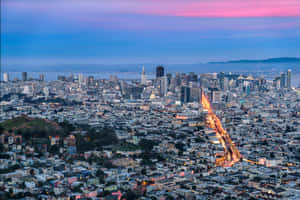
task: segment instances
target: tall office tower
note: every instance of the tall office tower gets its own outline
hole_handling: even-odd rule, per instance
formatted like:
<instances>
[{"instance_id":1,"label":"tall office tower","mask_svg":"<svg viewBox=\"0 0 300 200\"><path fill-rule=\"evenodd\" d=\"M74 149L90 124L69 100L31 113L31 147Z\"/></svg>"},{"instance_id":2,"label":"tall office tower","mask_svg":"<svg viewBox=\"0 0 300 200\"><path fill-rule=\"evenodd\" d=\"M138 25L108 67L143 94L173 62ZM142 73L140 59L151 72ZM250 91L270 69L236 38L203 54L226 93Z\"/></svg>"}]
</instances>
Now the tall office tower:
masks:
<instances>
[{"instance_id":1,"label":"tall office tower","mask_svg":"<svg viewBox=\"0 0 300 200\"><path fill-rule=\"evenodd\" d=\"M202 92L201 88L190 88L190 101L193 102L198 102L198 104L201 100L201 90Z\"/></svg>"},{"instance_id":2,"label":"tall office tower","mask_svg":"<svg viewBox=\"0 0 300 200\"><path fill-rule=\"evenodd\" d=\"M74 81L74 76L72 72L69 77L68 76L67 81L72 82Z\"/></svg>"},{"instance_id":3,"label":"tall office tower","mask_svg":"<svg viewBox=\"0 0 300 200\"><path fill-rule=\"evenodd\" d=\"M280 89L281 82L281 78L280 77L276 77L273 81L273 87L277 88L275 89Z\"/></svg>"},{"instance_id":4,"label":"tall office tower","mask_svg":"<svg viewBox=\"0 0 300 200\"><path fill-rule=\"evenodd\" d=\"M183 73L182 74L182 80L181 78L182 82L182 85L188 86L189 82L189 76L187 74Z\"/></svg>"},{"instance_id":5,"label":"tall office tower","mask_svg":"<svg viewBox=\"0 0 300 200\"><path fill-rule=\"evenodd\" d=\"M27 72L22 72L22 81L27 81Z\"/></svg>"},{"instance_id":6,"label":"tall office tower","mask_svg":"<svg viewBox=\"0 0 300 200\"><path fill-rule=\"evenodd\" d=\"M164 76L164 67L162 66L157 66L156 69L156 79L160 79L159 78Z\"/></svg>"},{"instance_id":7,"label":"tall office tower","mask_svg":"<svg viewBox=\"0 0 300 200\"><path fill-rule=\"evenodd\" d=\"M175 86L180 86L181 82L180 73L178 72L176 72L175 79Z\"/></svg>"},{"instance_id":8,"label":"tall office tower","mask_svg":"<svg viewBox=\"0 0 300 200\"><path fill-rule=\"evenodd\" d=\"M190 88L185 86L182 86L181 89L181 96L180 100L183 104L184 103L190 102Z\"/></svg>"},{"instance_id":9,"label":"tall office tower","mask_svg":"<svg viewBox=\"0 0 300 200\"><path fill-rule=\"evenodd\" d=\"M124 80L120 80L120 86L121 94L124 95L125 95L126 91Z\"/></svg>"},{"instance_id":10,"label":"tall office tower","mask_svg":"<svg viewBox=\"0 0 300 200\"><path fill-rule=\"evenodd\" d=\"M144 64L143 67L141 78L141 84L146 84L147 81L145 71Z\"/></svg>"},{"instance_id":11,"label":"tall office tower","mask_svg":"<svg viewBox=\"0 0 300 200\"><path fill-rule=\"evenodd\" d=\"M213 74L209 73L205 73L207 74L201 74L200 77L200 87L203 88L207 88L212 86L211 82L214 77L213 78Z\"/></svg>"},{"instance_id":12,"label":"tall office tower","mask_svg":"<svg viewBox=\"0 0 300 200\"><path fill-rule=\"evenodd\" d=\"M188 81L191 82L197 82L198 80L198 79L197 75L193 72L189 72L188 77Z\"/></svg>"},{"instance_id":13,"label":"tall office tower","mask_svg":"<svg viewBox=\"0 0 300 200\"><path fill-rule=\"evenodd\" d=\"M115 75L110 75L109 80L110 81L116 83L118 83L118 77Z\"/></svg>"},{"instance_id":14,"label":"tall office tower","mask_svg":"<svg viewBox=\"0 0 300 200\"><path fill-rule=\"evenodd\" d=\"M66 81L66 77L62 75L58 75L57 78L57 80L62 81Z\"/></svg>"},{"instance_id":15,"label":"tall office tower","mask_svg":"<svg viewBox=\"0 0 300 200\"><path fill-rule=\"evenodd\" d=\"M160 84L160 93L162 96L166 96L166 95L168 91L168 80L166 76L162 76L164 77L161 77Z\"/></svg>"},{"instance_id":16,"label":"tall office tower","mask_svg":"<svg viewBox=\"0 0 300 200\"><path fill-rule=\"evenodd\" d=\"M281 73L280 80L280 88L285 88L286 86L286 74L285 73Z\"/></svg>"},{"instance_id":17,"label":"tall office tower","mask_svg":"<svg viewBox=\"0 0 300 200\"><path fill-rule=\"evenodd\" d=\"M39 80L42 81L44 81L45 75L44 74L40 74L39 76Z\"/></svg>"},{"instance_id":18,"label":"tall office tower","mask_svg":"<svg viewBox=\"0 0 300 200\"><path fill-rule=\"evenodd\" d=\"M79 84L82 84L84 82L84 78L83 74L79 74L78 76L78 80Z\"/></svg>"},{"instance_id":19,"label":"tall office tower","mask_svg":"<svg viewBox=\"0 0 300 200\"><path fill-rule=\"evenodd\" d=\"M212 103L214 103L219 102L221 98L221 94L219 90L217 89L219 88L209 88L209 98Z\"/></svg>"},{"instance_id":20,"label":"tall office tower","mask_svg":"<svg viewBox=\"0 0 300 200\"><path fill-rule=\"evenodd\" d=\"M8 82L9 80L9 74L7 73L3 73L3 80L4 82Z\"/></svg>"},{"instance_id":21,"label":"tall office tower","mask_svg":"<svg viewBox=\"0 0 300 200\"><path fill-rule=\"evenodd\" d=\"M224 90L225 87L224 84L225 75L224 72L220 72L218 76L219 80L220 88L222 90Z\"/></svg>"},{"instance_id":22,"label":"tall office tower","mask_svg":"<svg viewBox=\"0 0 300 200\"><path fill-rule=\"evenodd\" d=\"M291 82L292 70L290 69L288 69L287 74L287 88L290 89L291 87Z\"/></svg>"},{"instance_id":23,"label":"tall office tower","mask_svg":"<svg viewBox=\"0 0 300 200\"><path fill-rule=\"evenodd\" d=\"M87 81L87 85L90 86L94 86L94 76L88 76Z\"/></svg>"},{"instance_id":24,"label":"tall office tower","mask_svg":"<svg viewBox=\"0 0 300 200\"><path fill-rule=\"evenodd\" d=\"M226 76L224 79L224 90L228 90L229 86L229 80Z\"/></svg>"},{"instance_id":25,"label":"tall office tower","mask_svg":"<svg viewBox=\"0 0 300 200\"><path fill-rule=\"evenodd\" d=\"M167 73L166 76L168 81L168 85L172 84L171 83L172 75L171 73Z\"/></svg>"}]
</instances>

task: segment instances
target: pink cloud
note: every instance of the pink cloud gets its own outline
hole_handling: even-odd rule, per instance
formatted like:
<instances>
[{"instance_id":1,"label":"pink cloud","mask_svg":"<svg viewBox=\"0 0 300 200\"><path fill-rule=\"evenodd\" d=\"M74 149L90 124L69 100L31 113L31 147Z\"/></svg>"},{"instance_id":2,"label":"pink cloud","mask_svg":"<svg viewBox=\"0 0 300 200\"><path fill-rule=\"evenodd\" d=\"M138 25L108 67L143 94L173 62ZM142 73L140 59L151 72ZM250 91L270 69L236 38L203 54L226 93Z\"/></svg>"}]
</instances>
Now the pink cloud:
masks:
<instances>
[{"instance_id":1,"label":"pink cloud","mask_svg":"<svg viewBox=\"0 0 300 200\"><path fill-rule=\"evenodd\" d=\"M200 0L123 0L105 0L101 1L93 0L61 0L43 1L23 0L25 1L17 0L8 0L4 2L4 6L11 6L18 9L25 9L38 11L59 12L63 11L68 12L72 11L82 13L82 12L115 13L134 13L156 15L158 15L192 17L277 17L300 17L300 0Z\"/></svg>"},{"instance_id":2,"label":"pink cloud","mask_svg":"<svg viewBox=\"0 0 300 200\"><path fill-rule=\"evenodd\" d=\"M300 0L200 0L116 0L102 1L92 0L52 0L47 2L39 0L5 0L2 8L8 13L14 11L20 16L31 14L40 18L44 16L47 23L52 20L54 24L56 20L74 23L75 21L77 27L88 28L94 29L95 27L102 28L115 29L142 30L146 31L158 29L159 30L198 31L203 32L221 30L229 32L233 30L242 31L252 31L256 30L265 31L269 34L275 31L281 31L300 28ZM10 24L10 28L22 26L22 21L15 24ZM294 18L274 19L268 17L277 17L286 17L295 16ZM237 20L234 18L246 18L242 20ZM26 25L20 29L26 30ZM219 18L225 18L220 21ZM23 12L23 15L18 14Z\"/></svg>"}]
</instances>

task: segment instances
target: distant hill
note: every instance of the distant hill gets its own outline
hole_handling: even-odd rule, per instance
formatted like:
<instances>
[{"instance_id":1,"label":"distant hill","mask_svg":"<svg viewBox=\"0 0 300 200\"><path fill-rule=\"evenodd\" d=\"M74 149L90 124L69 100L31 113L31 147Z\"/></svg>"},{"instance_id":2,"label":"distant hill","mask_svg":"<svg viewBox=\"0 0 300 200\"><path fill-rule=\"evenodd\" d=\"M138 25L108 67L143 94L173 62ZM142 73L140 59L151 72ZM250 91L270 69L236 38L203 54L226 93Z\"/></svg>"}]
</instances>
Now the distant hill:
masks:
<instances>
[{"instance_id":1,"label":"distant hill","mask_svg":"<svg viewBox=\"0 0 300 200\"><path fill-rule=\"evenodd\" d=\"M236 60L220 62L209 62L209 64L225 64L242 63L300 63L300 58L292 57L281 57L277 58L272 58L260 60Z\"/></svg>"},{"instance_id":2,"label":"distant hill","mask_svg":"<svg viewBox=\"0 0 300 200\"><path fill-rule=\"evenodd\" d=\"M0 125L3 129L4 134L5 133L9 133L13 132L17 134L20 134L27 137L47 137L51 135L53 136L56 135L64 135L64 129L57 123L53 121L47 120L48 119L33 118L26 116L20 116L6 121L0 123Z\"/></svg>"}]
</instances>

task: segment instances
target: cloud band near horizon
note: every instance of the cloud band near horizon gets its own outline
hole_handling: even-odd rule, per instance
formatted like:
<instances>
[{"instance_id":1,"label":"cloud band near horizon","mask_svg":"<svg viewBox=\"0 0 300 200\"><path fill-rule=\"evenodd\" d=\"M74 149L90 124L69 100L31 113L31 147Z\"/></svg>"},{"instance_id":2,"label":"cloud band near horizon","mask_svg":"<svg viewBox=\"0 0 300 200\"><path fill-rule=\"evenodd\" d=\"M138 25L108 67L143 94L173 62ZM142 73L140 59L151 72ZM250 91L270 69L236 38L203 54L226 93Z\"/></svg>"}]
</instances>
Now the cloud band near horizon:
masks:
<instances>
[{"instance_id":1,"label":"cloud band near horizon","mask_svg":"<svg viewBox=\"0 0 300 200\"><path fill-rule=\"evenodd\" d=\"M56 9L58 11L61 9L66 11L66 15L70 12L95 12L118 13L127 13L153 15L173 16L192 17L273 17L300 17L300 0L205 0L201 1L197 0L122 0L103 0L99 1L95 0L53 0L49 1L33 0L19 1L21 0L3 0L3 7L20 10L47 12L51 12Z\"/></svg>"},{"instance_id":2,"label":"cloud band near horizon","mask_svg":"<svg viewBox=\"0 0 300 200\"><path fill-rule=\"evenodd\" d=\"M53 59L62 60L89 59L93 61L97 59L114 62L133 60L132 62L143 60L148 62L167 60L171 62L196 62L206 60L227 60L249 58L259 58L295 56L300 56L300 0L149 0L22 0L2 0L1 25L1 37L2 57L5 62L22 62L26 60L39 60L43 58L48 62Z\"/></svg>"}]
</instances>

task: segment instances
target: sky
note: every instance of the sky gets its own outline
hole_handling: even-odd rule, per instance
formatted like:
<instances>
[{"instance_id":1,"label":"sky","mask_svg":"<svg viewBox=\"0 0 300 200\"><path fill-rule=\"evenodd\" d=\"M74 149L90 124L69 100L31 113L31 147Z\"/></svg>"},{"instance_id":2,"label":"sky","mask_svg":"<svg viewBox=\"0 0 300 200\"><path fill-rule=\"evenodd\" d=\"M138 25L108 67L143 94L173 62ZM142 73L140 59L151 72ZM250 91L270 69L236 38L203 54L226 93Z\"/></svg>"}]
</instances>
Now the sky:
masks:
<instances>
[{"instance_id":1,"label":"sky","mask_svg":"<svg viewBox=\"0 0 300 200\"><path fill-rule=\"evenodd\" d=\"M71 63L82 64L87 63L94 64L167 63L171 64L190 63L201 63L211 61L219 61L241 59L261 59L275 57L300 57L300 0L294 0L53 0L49 1L41 0L2 0L1 11L1 48L2 64L62 64Z\"/></svg>"}]
</instances>

